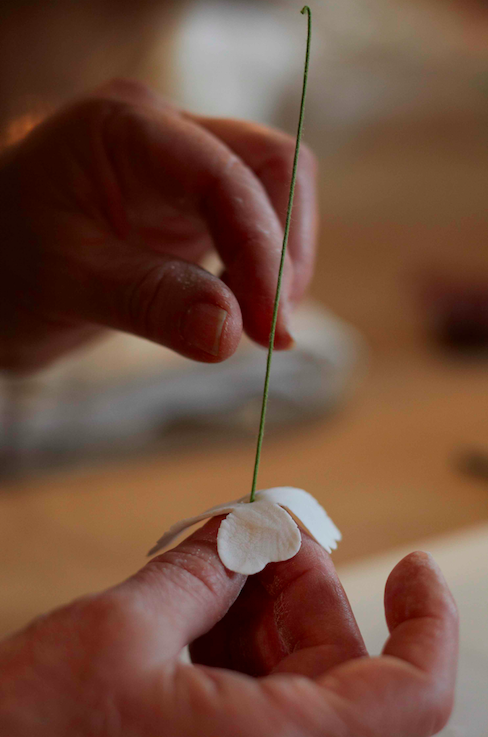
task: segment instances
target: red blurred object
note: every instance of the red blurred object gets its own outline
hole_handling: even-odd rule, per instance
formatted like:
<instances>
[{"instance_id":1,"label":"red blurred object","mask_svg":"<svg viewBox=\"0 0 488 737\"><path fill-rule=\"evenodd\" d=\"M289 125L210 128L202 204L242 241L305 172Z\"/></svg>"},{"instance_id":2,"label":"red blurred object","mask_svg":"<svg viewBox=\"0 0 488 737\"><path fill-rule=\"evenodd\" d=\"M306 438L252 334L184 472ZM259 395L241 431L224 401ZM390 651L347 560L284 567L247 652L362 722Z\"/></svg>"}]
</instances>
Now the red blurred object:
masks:
<instances>
[{"instance_id":1,"label":"red blurred object","mask_svg":"<svg viewBox=\"0 0 488 737\"><path fill-rule=\"evenodd\" d=\"M459 351L475 351L488 349L488 278L477 282L453 278L432 277L425 282L422 294L422 301L427 313L432 334L436 339L447 347Z\"/></svg>"}]
</instances>

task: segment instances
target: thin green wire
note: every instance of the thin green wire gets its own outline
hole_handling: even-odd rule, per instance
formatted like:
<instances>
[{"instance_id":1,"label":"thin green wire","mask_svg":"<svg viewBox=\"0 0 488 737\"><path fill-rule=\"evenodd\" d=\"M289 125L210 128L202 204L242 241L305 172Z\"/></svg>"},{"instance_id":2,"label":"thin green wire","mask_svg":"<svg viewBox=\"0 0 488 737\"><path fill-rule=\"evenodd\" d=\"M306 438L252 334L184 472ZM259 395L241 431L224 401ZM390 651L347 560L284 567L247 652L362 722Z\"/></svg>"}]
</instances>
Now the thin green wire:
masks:
<instances>
[{"instance_id":1,"label":"thin green wire","mask_svg":"<svg viewBox=\"0 0 488 737\"><path fill-rule=\"evenodd\" d=\"M311 10L307 5L300 12L308 15L308 31L302 93L294 159L292 172L291 183L284 234L274 306L267 359L260 423L258 436L250 502L254 502L264 433L269 391L270 373L278 314L282 283L283 272L290 228L297 173L298 160L303 127L305 101L308 77L311 41Z\"/></svg>"}]
</instances>

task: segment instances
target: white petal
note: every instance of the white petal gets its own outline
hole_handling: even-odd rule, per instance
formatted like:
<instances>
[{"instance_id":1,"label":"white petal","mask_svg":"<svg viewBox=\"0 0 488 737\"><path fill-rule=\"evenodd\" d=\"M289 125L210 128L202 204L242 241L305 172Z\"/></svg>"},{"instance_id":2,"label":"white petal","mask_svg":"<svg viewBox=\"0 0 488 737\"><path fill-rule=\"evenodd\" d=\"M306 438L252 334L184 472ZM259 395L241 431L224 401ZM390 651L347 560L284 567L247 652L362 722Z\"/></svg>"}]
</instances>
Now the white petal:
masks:
<instances>
[{"instance_id":1,"label":"white petal","mask_svg":"<svg viewBox=\"0 0 488 737\"><path fill-rule=\"evenodd\" d=\"M339 530L328 516L323 508L312 495L301 489L290 487L278 487L265 490L257 491L256 500L265 500L276 503L282 506L298 519L319 544L329 552L337 547L337 542L341 540L342 536Z\"/></svg>"},{"instance_id":2,"label":"white petal","mask_svg":"<svg viewBox=\"0 0 488 737\"><path fill-rule=\"evenodd\" d=\"M272 501L287 509L293 515L297 517L313 538L329 552L337 547L337 543L342 537L340 532L314 497L304 490L292 487L277 487L256 492L256 500L263 500ZM249 501L249 493L241 498L213 507L194 517L182 520L171 527L158 541L147 555L153 555L169 545L184 531L194 525L211 517L231 512L238 506L246 505Z\"/></svg>"},{"instance_id":3,"label":"white petal","mask_svg":"<svg viewBox=\"0 0 488 737\"><path fill-rule=\"evenodd\" d=\"M181 520L170 527L150 550L147 555L153 555L171 544L182 532L196 524L212 517L231 512L237 506L237 502L229 502L227 503L213 507L199 515Z\"/></svg>"},{"instance_id":4,"label":"white petal","mask_svg":"<svg viewBox=\"0 0 488 737\"><path fill-rule=\"evenodd\" d=\"M290 559L299 551L301 543L301 535L298 527L290 515L275 503L264 500L257 500L251 504L239 504L222 522L219 529L217 540L218 552L222 562L229 570L248 575L259 572L270 562L276 562Z\"/></svg>"}]
</instances>

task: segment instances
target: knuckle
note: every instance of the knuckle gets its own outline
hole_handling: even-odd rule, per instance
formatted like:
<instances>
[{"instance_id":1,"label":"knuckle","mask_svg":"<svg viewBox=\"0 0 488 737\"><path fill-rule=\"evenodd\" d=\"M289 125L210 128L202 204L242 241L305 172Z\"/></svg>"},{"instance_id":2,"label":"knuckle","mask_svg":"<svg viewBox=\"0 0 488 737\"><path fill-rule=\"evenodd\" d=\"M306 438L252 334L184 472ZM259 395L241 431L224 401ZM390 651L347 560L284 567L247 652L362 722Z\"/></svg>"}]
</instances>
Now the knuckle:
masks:
<instances>
[{"instance_id":1,"label":"knuckle","mask_svg":"<svg viewBox=\"0 0 488 737\"><path fill-rule=\"evenodd\" d=\"M93 141L101 141L104 152L107 148L122 146L128 135L128 127L127 122L136 119L135 108L126 102L103 96L85 98L73 104L60 118L60 123L64 126L63 137L78 147L81 145L88 149L90 156L87 162L87 168L90 169L90 162L96 161L97 167L100 163L98 155L94 156Z\"/></svg>"},{"instance_id":2,"label":"knuckle","mask_svg":"<svg viewBox=\"0 0 488 737\"><path fill-rule=\"evenodd\" d=\"M229 574L215 554L215 543L210 540L200 539L197 547L184 542L176 548L156 557L149 563L136 575L147 582L164 577L166 581L170 582L185 596L207 602L216 600L221 591L226 585L229 577L233 578L235 574Z\"/></svg>"},{"instance_id":3,"label":"knuckle","mask_svg":"<svg viewBox=\"0 0 488 737\"><path fill-rule=\"evenodd\" d=\"M102 93L84 99L72 107L71 111L75 124L81 124L88 133L101 137L105 145L112 146L122 146L128 142L133 134L142 124L144 117L140 107L130 100L122 97Z\"/></svg>"},{"instance_id":4,"label":"knuckle","mask_svg":"<svg viewBox=\"0 0 488 737\"><path fill-rule=\"evenodd\" d=\"M171 336L166 336L166 317L169 309L168 296L170 276L167 264L158 263L150 268L144 270L142 274L132 279L130 288L125 296L123 311L127 314L123 318L123 322L130 325L140 336L159 341L164 340L171 340ZM174 327L178 327L173 319L168 322Z\"/></svg>"},{"instance_id":5,"label":"knuckle","mask_svg":"<svg viewBox=\"0 0 488 737\"><path fill-rule=\"evenodd\" d=\"M124 101L128 101L136 103L146 102L152 98L153 94L150 88L144 83L135 79L120 77L115 77L100 89L102 93L111 97L119 98Z\"/></svg>"},{"instance_id":6,"label":"knuckle","mask_svg":"<svg viewBox=\"0 0 488 737\"><path fill-rule=\"evenodd\" d=\"M112 99L103 97L88 97L74 104L71 109L72 116L75 121L80 121L91 130L95 128L101 127L106 119L120 110L120 103Z\"/></svg>"},{"instance_id":7,"label":"knuckle","mask_svg":"<svg viewBox=\"0 0 488 737\"><path fill-rule=\"evenodd\" d=\"M110 591L88 597L77 602L72 607L71 616L82 625L83 629L87 634L87 638L93 651L98 654L105 652L114 644L123 641L131 641L139 629L140 619L140 614L129 597L122 597L114 591Z\"/></svg>"}]
</instances>

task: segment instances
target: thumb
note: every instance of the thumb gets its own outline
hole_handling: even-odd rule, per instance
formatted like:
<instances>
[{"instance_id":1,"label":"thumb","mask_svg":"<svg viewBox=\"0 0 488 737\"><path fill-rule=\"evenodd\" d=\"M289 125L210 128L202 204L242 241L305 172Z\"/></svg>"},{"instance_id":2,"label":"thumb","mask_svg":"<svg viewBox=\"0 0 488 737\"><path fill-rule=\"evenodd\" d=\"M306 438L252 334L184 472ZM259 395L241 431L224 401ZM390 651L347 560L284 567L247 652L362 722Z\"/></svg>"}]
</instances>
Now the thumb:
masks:
<instances>
[{"instance_id":1,"label":"thumb","mask_svg":"<svg viewBox=\"0 0 488 737\"><path fill-rule=\"evenodd\" d=\"M158 649L168 658L177 655L183 647L211 629L226 613L238 596L246 579L243 575L234 573L226 569L218 557L216 540L221 518L214 518L175 548L157 556L135 575L112 590L121 605L128 604L132 612L143 613L145 632L158 632Z\"/></svg>"},{"instance_id":2,"label":"thumb","mask_svg":"<svg viewBox=\"0 0 488 737\"><path fill-rule=\"evenodd\" d=\"M222 281L199 266L171 256L159 255L150 256L147 252L142 258L139 254L125 265L119 264L115 274L97 274L91 285L88 302L92 320L119 330L135 334L165 346L190 359L207 362L218 362L231 356L237 348L242 332L242 320L240 307L233 293Z\"/></svg>"}]
</instances>

